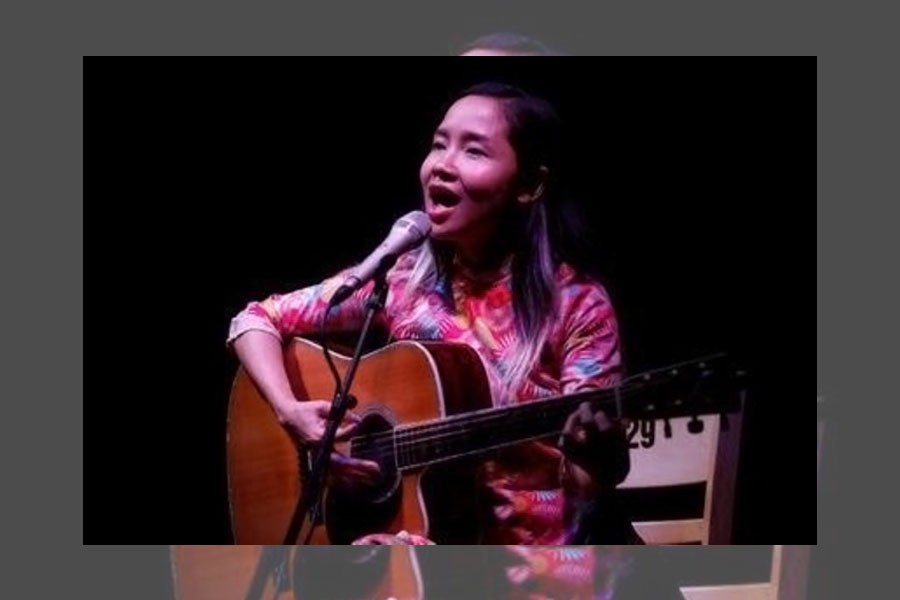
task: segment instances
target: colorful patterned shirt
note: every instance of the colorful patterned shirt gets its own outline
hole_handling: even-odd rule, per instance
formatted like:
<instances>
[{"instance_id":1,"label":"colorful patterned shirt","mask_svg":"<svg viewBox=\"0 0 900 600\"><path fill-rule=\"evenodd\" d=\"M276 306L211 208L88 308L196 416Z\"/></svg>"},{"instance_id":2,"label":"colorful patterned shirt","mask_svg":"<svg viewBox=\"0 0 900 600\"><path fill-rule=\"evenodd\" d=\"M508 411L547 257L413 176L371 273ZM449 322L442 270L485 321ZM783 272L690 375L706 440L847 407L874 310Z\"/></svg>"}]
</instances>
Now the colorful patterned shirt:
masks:
<instances>
[{"instance_id":1,"label":"colorful patterned shirt","mask_svg":"<svg viewBox=\"0 0 900 600\"><path fill-rule=\"evenodd\" d=\"M495 406L616 385L621 375L617 321L608 295L601 283L581 276L565 263L556 270L557 306L548 336L537 363L517 390L507 390L504 381L517 337L508 269L498 280L486 284L456 273L449 283L409 297L405 289L415 259L412 253L403 256L387 274L388 292L385 309L378 314L382 324L394 340L435 340L467 344L476 351L484 363ZM490 499L495 520L485 533L484 543L543 545L566 543L566 505L561 474L562 454L552 443L529 442L490 454L483 463L481 482ZM281 339L318 333L329 299L350 272L350 268L315 285L249 304L232 321L228 338L229 343L248 330L263 330ZM370 281L332 312L327 323L330 332L360 330L364 321L365 301L373 288Z\"/></svg>"}]
</instances>

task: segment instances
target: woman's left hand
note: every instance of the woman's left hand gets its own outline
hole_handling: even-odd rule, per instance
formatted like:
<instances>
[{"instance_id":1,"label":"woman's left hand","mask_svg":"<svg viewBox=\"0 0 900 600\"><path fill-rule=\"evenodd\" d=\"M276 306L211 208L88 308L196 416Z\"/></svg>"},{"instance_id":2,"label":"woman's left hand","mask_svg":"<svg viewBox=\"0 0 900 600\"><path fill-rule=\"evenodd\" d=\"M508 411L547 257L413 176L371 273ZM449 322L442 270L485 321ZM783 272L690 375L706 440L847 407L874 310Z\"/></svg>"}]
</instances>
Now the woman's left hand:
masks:
<instances>
[{"instance_id":1,"label":"woman's left hand","mask_svg":"<svg viewBox=\"0 0 900 600\"><path fill-rule=\"evenodd\" d=\"M603 411L593 411L588 402L584 402L568 417L559 440L559 446L570 463L569 476L581 487L598 487L601 492L609 491L624 480L630 469L630 455L625 429L620 421L612 422Z\"/></svg>"}]
</instances>

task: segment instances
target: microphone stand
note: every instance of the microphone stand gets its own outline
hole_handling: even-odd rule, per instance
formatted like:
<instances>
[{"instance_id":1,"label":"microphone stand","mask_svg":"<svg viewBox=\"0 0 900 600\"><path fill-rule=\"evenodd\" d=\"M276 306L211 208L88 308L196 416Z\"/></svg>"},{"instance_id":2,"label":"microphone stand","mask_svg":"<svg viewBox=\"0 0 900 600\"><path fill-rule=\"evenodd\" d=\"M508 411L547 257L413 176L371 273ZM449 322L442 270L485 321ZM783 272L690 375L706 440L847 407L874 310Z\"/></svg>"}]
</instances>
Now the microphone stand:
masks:
<instances>
[{"instance_id":1,"label":"microphone stand","mask_svg":"<svg viewBox=\"0 0 900 600\"><path fill-rule=\"evenodd\" d=\"M313 532L314 527L319 520L326 473L334 447L336 433L348 410L355 404L355 400L349 392L375 315L384 308L388 290L386 274L395 260L384 260L374 276L374 289L366 301L366 317L350 365L333 400L323 436L318 446L309 477L308 493L304 497L303 510L296 513L288 530L284 544L297 543L304 519L308 528L301 544L308 544Z\"/></svg>"},{"instance_id":2,"label":"microphone stand","mask_svg":"<svg viewBox=\"0 0 900 600\"><path fill-rule=\"evenodd\" d=\"M266 582L271 575L275 580L275 598L287 588L286 571L290 545L308 544L319 518L326 474L335 441L337 429L355 400L349 393L374 316L384 308L388 290L386 275L394 260L383 262L374 278L374 289L366 301L366 316L350 365L332 403L325 430L313 462L306 493L296 508L282 545L278 546L264 546L262 555L258 563L245 600L259 600L264 590ZM305 524L306 530L302 543L300 533ZM329 305L327 312L335 306Z\"/></svg>"},{"instance_id":3,"label":"microphone stand","mask_svg":"<svg viewBox=\"0 0 900 600\"><path fill-rule=\"evenodd\" d=\"M267 582L270 576L274 578L274 599L288 588L287 571L287 560L290 547L282 545L264 545L252 579L244 600L257 600L262 597Z\"/></svg>"}]
</instances>

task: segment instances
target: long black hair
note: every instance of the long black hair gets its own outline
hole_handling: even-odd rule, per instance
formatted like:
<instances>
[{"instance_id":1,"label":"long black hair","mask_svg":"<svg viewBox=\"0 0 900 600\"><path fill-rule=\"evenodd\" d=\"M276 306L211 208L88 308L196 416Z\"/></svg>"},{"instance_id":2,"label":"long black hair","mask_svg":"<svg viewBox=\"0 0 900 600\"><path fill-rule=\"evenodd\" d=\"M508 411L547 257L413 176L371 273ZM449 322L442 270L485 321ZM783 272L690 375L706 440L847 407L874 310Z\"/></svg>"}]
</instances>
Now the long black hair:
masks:
<instances>
[{"instance_id":1,"label":"long black hair","mask_svg":"<svg viewBox=\"0 0 900 600\"><path fill-rule=\"evenodd\" d=\"M557 306L556 276L559 263L567 258L562 241L579 222L570 205L563 197L558 197L557 182L562 165L562 130L558 113L550 102L513 85L495 82L488 82L471 86L454 95L448 105L466 96L483 96L501 100L508 127L509 142L516 153L519 183L526 188L534 188L541 184L542 193L538 200L519 207L510 222L503 225L512 233L511 286L518 339L501 366L509 392L515 392L525 380L539 358L540 351L547 339ZM409 280L409 289L422 288L439 289L439 282L451 273L453 253L447 246L431 239L421 250Z\"/></svg>"}]
</instances>

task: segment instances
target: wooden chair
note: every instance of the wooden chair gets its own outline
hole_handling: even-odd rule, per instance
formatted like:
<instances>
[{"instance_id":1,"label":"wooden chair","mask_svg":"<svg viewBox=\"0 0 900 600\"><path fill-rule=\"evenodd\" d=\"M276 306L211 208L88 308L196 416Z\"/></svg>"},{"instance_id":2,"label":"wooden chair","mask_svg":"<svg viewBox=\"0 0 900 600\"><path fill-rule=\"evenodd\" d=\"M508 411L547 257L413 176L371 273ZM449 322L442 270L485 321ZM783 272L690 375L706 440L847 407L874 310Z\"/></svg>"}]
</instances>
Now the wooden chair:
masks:
<instances>
[{"instance_id":1,"label":"wooden chair","mask_svg":"<svg viewBox=\"0 0 900 600\"><path fill-rule=\"evenodd\" d=\"M734 496L744 414L742 410L726 415L724 424L720 415L708 415L694 419L703 423L702 432L689 433L690 418L670 419L671 438L665 435L667 429L664 420L632 424L629 429L631 444L631 469L627 478L619 487L625 509L630 515L636 530L647 544L731 544ZM657 516L657 509L673 503L666 494L688 498L688 504L703 504L690 508L691 515ZM653 516L642 515L636 505L656 505L650 512Z\"/></svg>"},{"instance_id":2,"label":"wooden chair","mask_svg":"<svg viewBox=\"0 0 900 600\"><path fill-rule=\"evenodd\" d=\"M766 582L712 586L694 586L680 588L685 600L806 600L810 552L810 545L774 545L772 567L770 581Z\"/></svg>"}]
</instances>

